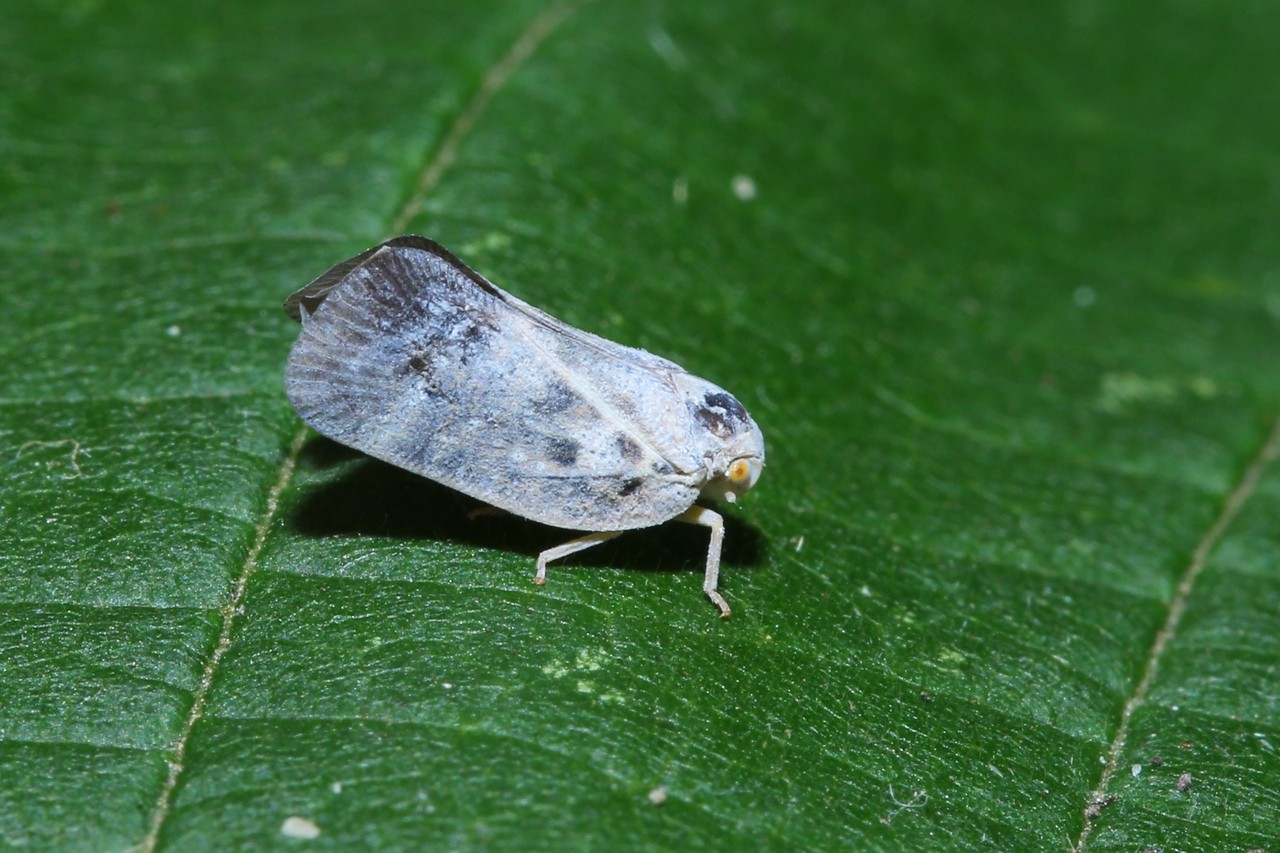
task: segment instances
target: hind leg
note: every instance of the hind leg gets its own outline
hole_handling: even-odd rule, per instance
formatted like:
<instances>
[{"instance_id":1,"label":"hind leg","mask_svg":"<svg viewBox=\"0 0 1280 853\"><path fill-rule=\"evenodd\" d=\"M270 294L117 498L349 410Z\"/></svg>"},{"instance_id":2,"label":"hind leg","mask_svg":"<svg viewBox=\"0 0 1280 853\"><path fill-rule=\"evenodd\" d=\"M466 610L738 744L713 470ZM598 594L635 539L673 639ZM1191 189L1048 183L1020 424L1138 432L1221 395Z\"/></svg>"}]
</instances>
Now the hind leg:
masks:
<instances>
[{"instance_id":1,"label":"hind leg","mask_svg":"<svg viewBox=\"0 0 1280 853\"><path fill-rule=\"evenodd\" d=\"M582 537L543 551L539 556L537 560L534 584L544 584L547 564L552 561L568 556L619 536L622 531L606 531L592 533Z\"/></svg>"}]
</instances>

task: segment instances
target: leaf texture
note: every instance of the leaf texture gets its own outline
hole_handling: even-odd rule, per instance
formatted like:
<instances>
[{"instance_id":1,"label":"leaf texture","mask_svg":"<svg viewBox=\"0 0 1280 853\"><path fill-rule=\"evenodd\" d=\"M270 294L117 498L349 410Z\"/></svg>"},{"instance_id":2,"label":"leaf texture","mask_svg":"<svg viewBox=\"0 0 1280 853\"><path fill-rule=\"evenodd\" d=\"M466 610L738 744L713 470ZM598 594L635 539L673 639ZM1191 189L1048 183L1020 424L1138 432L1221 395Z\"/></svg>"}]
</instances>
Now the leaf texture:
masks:
<instances>
[{"instance_id":1,"label":"leaf texture","mask_svg":"<svg viewBox=\"0 0 1280 853\"><path fill-rule=\"evenodd\" d=\"M288 849L301 816L331 849L581 849L1280 850L1280 474L1275 463L1280 395L1280 198L1274 192L1280 21L1259 3L943 4L561 2L111 4L17 0L0 29L0 464L0 845L61 850ZM764 429L770 467L729 521L721 586L735 613L724 623L699 593L706 532L667 526L627 534L530 582L534 555L566 535L512 518L470 517L473 501L304 432L284 398L281 373L296 327L278 308L285 296L335 262L402 230L430 235L508 291L580 328L662 355L734 392Z\"/></svg>"}]
</instances>

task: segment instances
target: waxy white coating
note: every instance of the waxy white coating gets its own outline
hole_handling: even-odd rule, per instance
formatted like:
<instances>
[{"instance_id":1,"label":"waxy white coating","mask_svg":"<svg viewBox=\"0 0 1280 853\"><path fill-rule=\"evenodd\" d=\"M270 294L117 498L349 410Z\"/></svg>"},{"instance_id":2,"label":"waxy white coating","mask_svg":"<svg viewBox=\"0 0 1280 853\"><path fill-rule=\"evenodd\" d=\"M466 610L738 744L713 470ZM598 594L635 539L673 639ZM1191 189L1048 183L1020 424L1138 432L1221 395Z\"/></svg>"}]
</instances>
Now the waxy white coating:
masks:
<instances>
[{"instance_id":1,"label":"waxy white coating","mask_svg":"<svg viewBox=\"0 0 1280 853\"><path fill-rule=\"evenodd\" d=\"M678 518L713 529L704 589L727 617L729 609L716 590L722 520L714 511L693 505L698 498L733 501L756 483L765 461L761 430L732 395L669 361L568 326L497 288L431 240L407 235L390 240L332 268L286 301L286 310L303 325L285 371L288 398L305 422L327 437L510 512L549 525L596 533L546 552L539 559L538 580L544 576L546 563L629 530Z\"/></svg>"}]
</instances>

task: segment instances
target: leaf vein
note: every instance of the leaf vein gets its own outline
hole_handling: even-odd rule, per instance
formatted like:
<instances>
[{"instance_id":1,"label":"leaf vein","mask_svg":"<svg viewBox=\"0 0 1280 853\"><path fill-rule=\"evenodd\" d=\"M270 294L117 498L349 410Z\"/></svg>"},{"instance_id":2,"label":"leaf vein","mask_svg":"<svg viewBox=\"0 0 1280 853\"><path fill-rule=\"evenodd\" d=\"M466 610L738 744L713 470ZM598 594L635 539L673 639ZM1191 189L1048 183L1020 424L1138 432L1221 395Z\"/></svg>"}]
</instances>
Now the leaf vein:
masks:
<instances>
[{"instance_id":1,"label":"leaf vein","mask_svg":"<svg viewBox=\"0 0 1280 853\"><path fill-rule=\"evenodd\" d=\"M1084 851L1095 824L1088 805L1105 799L1123 756L1133 715L1145 702L1157 675L1162 657L1169 644L1175 637L1197 579L1207 562L1209 555L1254 492L1264 472L1280 454L1280 418L1276 418L1266 440L1226 499L1216 519L1198 543L1179 581L1176 592L1169 605L1166 619L1153 640L1142 675L1125 704L1096 789L1088 797L1083 816L1083 826L1073 850Z\"/></svg>"},{"instance_id":2,"label":"leaf vein","mask_svg":"<svg viewBox=\"0 0 1280 853\"><path fill-rule=\"evenodd\" d=\"M281 497L291 479L309 430L304 424L296 433L274 485L270 489L264 513L256 528L255 539L230 597L222 609L222 629L217 643L206 664L203 677L196 689L187 719L170 751L169 772L153 810L148 832L139 846L142 853L155 853L165 820L171 811L178 780L184 768L184 754L193 729L202 716L213 677L230 644L236 615L241 607L249 578L257 568L258 560L278 511ZM414 191L392 222L392 234L401 231L421 208L422 203L452 163L458 149L496 92L537 47L569 14L590 0L564 0L552 4L533 19L503 56L485 73L480 87L447 131L440 146L425 167Z\"/></svg>"},{"instance_id":3,"label":"leaf vein","mask_svg":"<svg viewBox=\"0 0 1280 853\"><path fill-rule=\"evenodd\" d=\"M178 780L184 768L185 751L195 725L202 717L213 678L230 644L235 619L242 604L248 581L255 570L271 527L277 515L281 496L291 479L308 432L304 426L299 428L286 455L275 483L269 491L265 509L255 531L254 541L230 596L221 609L222 625L218 640L206 663L201 679L194 692L191 707L184 725L169 750L169 771L153 811L148 832L139 847L145 853L154 852L164 822L169 814Z\"/></svg>"}]
</instances>

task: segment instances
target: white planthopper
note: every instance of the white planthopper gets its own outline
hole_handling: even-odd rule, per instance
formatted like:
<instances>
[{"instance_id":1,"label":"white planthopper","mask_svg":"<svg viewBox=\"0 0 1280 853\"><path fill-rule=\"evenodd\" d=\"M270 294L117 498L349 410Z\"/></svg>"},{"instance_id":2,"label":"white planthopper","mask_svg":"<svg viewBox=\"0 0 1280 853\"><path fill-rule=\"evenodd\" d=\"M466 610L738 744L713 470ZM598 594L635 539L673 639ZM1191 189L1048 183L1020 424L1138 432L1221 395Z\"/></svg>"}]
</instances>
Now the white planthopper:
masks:
<instances>
[{"instance_id":1,"label":"white planthopper","mask_svg":"<svg viewBox=\"0 0 1280 853\"><path fill-rule=\"evenodd\" d=\"M726 618L731 610L717 589L724 519L697 499L734 501L755 484L764 466L764 441L758 427L732 394L647 351L622 346L568 325L502 291L430 239L402 235L339 264L290 297L284 307L303 327L288 359L286 386L289 399L304 421L324 436L512 513L545 524L590 533L540 554L534 581L544 583L547 563L633 530L675 519L709 527L711 532L703 589Z\"/></svg>"}]
</instances>

